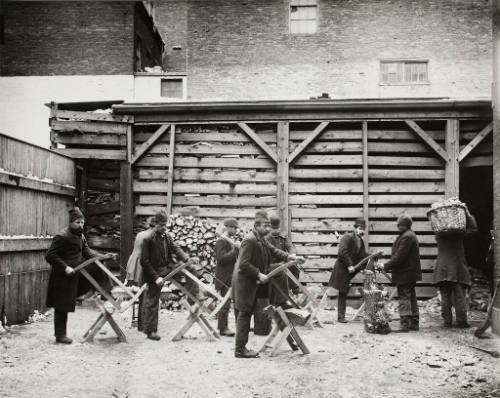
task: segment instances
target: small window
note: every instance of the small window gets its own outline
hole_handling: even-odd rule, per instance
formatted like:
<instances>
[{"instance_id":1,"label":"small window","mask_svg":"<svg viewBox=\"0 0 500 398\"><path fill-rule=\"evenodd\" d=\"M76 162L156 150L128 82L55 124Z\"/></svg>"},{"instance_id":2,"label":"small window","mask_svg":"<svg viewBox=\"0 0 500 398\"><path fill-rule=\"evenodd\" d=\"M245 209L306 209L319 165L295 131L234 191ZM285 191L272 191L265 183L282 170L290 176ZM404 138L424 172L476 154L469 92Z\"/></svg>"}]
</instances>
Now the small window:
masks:
<instances>
[{"instance_id":1,"label":"small window","mask_svg":"<svg viewBox=\"0 0 500 398\"><path fill-rule=\"evenodd\" d=\"M384 84L422 84L429 83L428 76L428 61L381 61L380 65L381 75L381 83Z\"/></svg>"},{"instance_id":2,"label":"small window","mask_svg":"<svg viewBox=\"0 0 500 398\"><path fill-rule=\"evenodd\" d=\"M309 34L317 32L317 0L290 0L290 33L295 34Z\"/></svg>"},{"instance_id":3,"label":"small window","mask_svg":"<svg viewBox=\"0 0 500 398\"><path fill-rule=\"evenodd\" d=\"M183 78L171 78L169 79L161 79L161 97L178 98L183 98Z\"/></svg>"}]
</instances>

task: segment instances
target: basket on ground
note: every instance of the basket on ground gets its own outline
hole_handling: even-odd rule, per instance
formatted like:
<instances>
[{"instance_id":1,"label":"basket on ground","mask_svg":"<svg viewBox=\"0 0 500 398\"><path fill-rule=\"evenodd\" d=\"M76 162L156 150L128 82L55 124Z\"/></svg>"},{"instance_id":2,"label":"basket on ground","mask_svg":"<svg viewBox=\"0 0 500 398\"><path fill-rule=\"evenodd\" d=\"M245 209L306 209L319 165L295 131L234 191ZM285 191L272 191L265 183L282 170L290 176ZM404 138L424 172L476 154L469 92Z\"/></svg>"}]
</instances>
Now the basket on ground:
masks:
<instances>
[{"instance_id":1,"label":"basket on ground","mask_svg":"<svg viewBox=\"0 0 500 398\"><path fill-rule=\"evenodd\" d=\"M433 230L436 235L448 235L465 234L466 230L466 207L463 203L456 201L452 203L447 203L445 202L434 204L427 213L429 219Z\"/></svg>"}]
</instances>

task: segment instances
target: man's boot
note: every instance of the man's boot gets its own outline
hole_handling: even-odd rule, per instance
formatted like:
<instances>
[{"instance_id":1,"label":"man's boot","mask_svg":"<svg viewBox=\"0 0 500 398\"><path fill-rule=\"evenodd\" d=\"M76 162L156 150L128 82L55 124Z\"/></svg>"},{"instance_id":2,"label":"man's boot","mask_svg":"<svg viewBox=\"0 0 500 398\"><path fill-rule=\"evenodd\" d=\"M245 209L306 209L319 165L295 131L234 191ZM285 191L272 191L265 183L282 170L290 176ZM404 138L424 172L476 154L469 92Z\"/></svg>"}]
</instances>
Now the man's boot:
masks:
<instances>
[{"instance_id":1,"label":"man's boot","mask_svg":"<svg viewBox=\"0 0 500 398\"><path fill-rule=\"evenodd\" d=\"M66 344L70 344L72 343L72 339L66 336L58 336L60 337L56 337L56 342L59 343Z\"/></svg>"},{"instance_id":2,"label":"man's boot","mask_svg":"<svg viewBox=\"0 0 500 398\"><path fill-rule=\"evenodd\" d=\"M148 333L147 334L147 338L155 341L158 341L162 338L155 332L150 332Z\"/></svg>"},{"instance_id":3,"label":"man's boot","mask_svg":"<svg viewBox=\"0 0 500 398\"><path fill-rule=\"evenodd\" d=\"M245 347L234 350L236 351L235 352L235 357L238 358L257 358L259 357L259 353L255 351L251 350L249 350Z\"/></svg>"}]
</instances>

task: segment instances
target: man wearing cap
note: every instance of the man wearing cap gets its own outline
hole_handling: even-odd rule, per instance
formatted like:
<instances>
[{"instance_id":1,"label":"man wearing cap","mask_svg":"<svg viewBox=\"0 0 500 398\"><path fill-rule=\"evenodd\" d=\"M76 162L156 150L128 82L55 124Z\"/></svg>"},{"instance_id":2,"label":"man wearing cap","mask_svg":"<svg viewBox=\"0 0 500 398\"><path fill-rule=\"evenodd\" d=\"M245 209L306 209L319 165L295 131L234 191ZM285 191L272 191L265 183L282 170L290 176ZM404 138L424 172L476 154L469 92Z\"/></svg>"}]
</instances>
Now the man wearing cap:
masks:
<instances>
[{"instance_id":1,"label":"man wearing cap","mask_svg":"<svg viewBox=\"0 0 500 398\"><path fill-rule=\"evenodd\" d=\"M94 257L100 253L90 249L83 234L84 222L84 217L79 208L75 207L69 213L69 226L60 233L54 236L52 243L45 256L46 260L51 266L47 295L47 307L54 307L54 322L56 343L71 344L72 340L67 335L67 326L68 312L75 312L76 298L92 289L88 281L79 274L75 274L74 268L85 260ZM108 279L104 274L94 263L85 268L105 290L109 291L111 287Z\"/></svg>"},{"instance_id":2,"label":"man wearing cap","mask_svg":"<svg viewBox=\"0 0 500 398\"><path fill-rule=\"evenodd\" d=\"M280 231L280 217L274 214L270 218L270 222L271 230L266 239L271 245L285 252L292 254L296 253L295 249L290 239L287 234ZM284 308L288 305L287 298L283 296L275 286L271 284L269 287L269 292L270 304L276 306L280 306ZM289 290L288 278L284 272L277 275L273 278L282 291L288 294ZM271 256L270 266L270 270L272 270L281 263L280 259L274 256ZM298 269L295 265L291 269Z\"/></svg>"},{"instance_id":3,"label":"man wearing cap","mask_svg":"<svg viewBox=\"0 0 500 398\"><path fill-rule=\"evenodd\" d=\"M399 309L401 328L402 331L415 330L419 330L419 313L415 289L416 282L422 280L422 276L418 240L416 234L411 230L412 220L410 216L403 215L397 219L397 227L400 233L392 246L391 257L383 266L379 265L378 267L392 273L392 282L397 288L399 299Z\"/></svg>"},{"instance_id":4,"label":"man wearing cap","mask_svg":"<svg viewBox=\"0 0 500 398\"><path fill-rule=\"evenodd\" d=\"M363 237L366 224L364 219L356 219L354 225L354 230L343 235L340 241L338 249L338 257L334 266L329 282L329 286L337 289L339 293L338 300L338 322L345 323L347 322L345 318L347 296L350 286L350 281L359 271L352 267L369 255L366 251L365 245Z\"/></svg>"},{"instance_id":5,"label":"man wearing cap","mask_svg":"<svg viewBox=\"0 0 500 398\"><path fill-rule=\"evenodd\" d=\"M250 321L255 307L257 288L258 284L263 284L267 282L267 278L266 274L269 270L269 266L272 255L281 260L294 260L298 259L303 260L303 258L292 255L277 249L268 243L265 239L270 230L270 223L268 215L265 211L258 211L255 216L254 225L254 229L242 241L233 277L233 286L235 290L235 309L238 311L235 344L235 357L240 358L253 358L258 357L258 353L252 350L246 348L250 326Z\"/></svg>"},{"instance_id":6,"label":"man wearing cap","mask_svg":"<svg viewBox=\"0 0 500 398\"><path fill-rule=\"evenodd\" d=\"M217 264L215 274L215 287L220 293L223 298L226 295L231 286L231 281L235 265L238 255L240 244L231 240L237 234L238 224L237 220L232 218L224 220L225 230L229 239L225 239L221 237L216 241L215 250ZM222 307L217 316L218 320L218 328L221 336L234 336L234 332L228 329L228 317L230 306L230 300L228 300L226 304Z\"/></svg>"},{"instance_id":7,"label":"man wearing cap","mask_svg":"<svg viewBox=\"0 0 500 398\"><path fill-rule=\"evenodd\" d=\"M168 234L167 229L168 216L164 209L155 214L154 219L155 226L151 235L144 238L140 262L143 268L143 274L144 280L148 285L147 293L144 300L143 321L143 332L146 333L148 338L152 340L160 340L160 336L157 334L158 324L159 302L162 288L165 281L162 278L175 268L174 255L184 262L190 261L191 265L187 269L196 274L196 270L192 265L197 262L196 258L190 258L180 247L176 245L172 237ZM204 299L200 294L199 289L197 284L189 278L186 279L186 289L200 299ZM175 277L180 278L179 273Z\"/></svg>"}]
</instances>

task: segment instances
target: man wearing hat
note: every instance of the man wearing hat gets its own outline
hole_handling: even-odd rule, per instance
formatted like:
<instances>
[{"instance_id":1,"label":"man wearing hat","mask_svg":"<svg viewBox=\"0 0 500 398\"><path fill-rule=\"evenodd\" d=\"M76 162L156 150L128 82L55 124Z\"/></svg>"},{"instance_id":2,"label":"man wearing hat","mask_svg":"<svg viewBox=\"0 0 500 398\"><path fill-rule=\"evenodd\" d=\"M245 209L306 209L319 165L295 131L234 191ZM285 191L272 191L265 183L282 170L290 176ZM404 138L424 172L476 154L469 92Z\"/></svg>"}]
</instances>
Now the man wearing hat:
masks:
<instances>
[{"instance_id":1,"label":"man wearing hat","mask_svg":"<svg viewBox=\"0 0 500 398\"><path fill-rule=\"evenodd\" d=\"M67 326L68 312L74 312L77 297L89 291L92 287L86 279L80 274L75 274L74 268L82 262L99 254L95 251L90 249L83 234L84 222L84 217L79 208L75 207L69 213L69 226L60 233L54 236L52 243L45 256L46 260L51 266L46 303L48 307L54 307L54 317L55 337L57 343L71 344L72 340L67 335ZM85 269L92 275L105 290L109 291L111 287L108 279L96 265L92 264Z\"/></svg>"},{"instance_id":2,"label":"man wearing hat","mask_svg":"<svg viewBox=\"0 0 500 398\"><path fill-rule=\"evenodd\" d=\"M295 255L291 255L276 248L269 244L265 239L270 230L270 223L268 215L265 211L258 211L255 215L254 228L242 241L233 277L233 287L235 290L235 309L238 311L235 344L235 357L240 358L253 358L258 357L258 353L252 350L246 348L250 326L250 320L255 308L257 288L258 284L263 284L267 282L267 275L272 255L282 261L289 260L304 259Z\"/></svg>"},{"instance_id":3,"label":"man wearing hat","mask_svg":"<svg viewBox=\"0 0 500 398\"><path fill-rule=\"evenodd\" d=\"M296 252L291 240L287 234L280 231L280 219L278 215L274 214L270 218L270 223L271 229L269 235L265 238L271 245L283 251L294 255ZM282 295L276 287L271 284L269 287L269 296L271 305L285 307L288 305L287 298ZM285 273L281 273L273 278L282 291L288 294L289 290L288 278ZM271 260L271 265L270 270L272 270L281 263L280 259L272 255ZM297 266L293 266L292 269L298 270Z\"/></svg>"},{"instance_id":4,"label":"man wearing hat","mask_svg":"<svg viewBox=\"0 0 500 398\"><path fill-rule=\"evenodd\" d=\"M160 336L157 334L158 324L159 302L162 288L165 281L162 278L175 268L174 255L184 262L190 262L190 266L187 269L196 274L197 272L193 265L199 259L189 257L174 241L167 231L168 214L163 210L155 214L154 219L155 226L151 235L144 238L140 262L143 268L143 274L144 280L148 285L147 293L144 300L143 319L143 332L146 333L148 338L152 340L160 340ZM201 300L204 299L201 295L197 284L189 278L186 279L186 289ZM180 278L179 273L175 277Z\"/></svg>"},{"instance_id":5,"label":"man wearing hat","mask_svg":"<svg viewBox=\"0 0 500 398\"><path fill-rule=\"evenodd\" d=\"M402 331L419 330L419 313L415 289L416 282L422 280L422 276L418 240L416 234L411 230L412 220L410 216L404 215L398 218L397 223L397 227L400 233L392 246L391 257L383 266L379 265L378 267L392 273L392 282L397 288L399 299L399 309L401 328Z\"/></svg>"},{"instance_id":6,"label":"man wearing hat","mask_svg":"<svg viewBox=\"0 0 500 398\"><path fill-rule=\"evenodd\" d=\"M338 290L339 294L338 299L338 322L345 323L347 322L345 318L347 296L350 286L350 281L359 271L354 268L354 266L369 255L366 250L364 241L362 237L366 226L365 219L356 219L354 223L354 230L343 235L340 241L338 249L338 256L329 281L330 286Z\"/></svg>"},{"instance_id":7,"label":"man wearing hat","mask_svg":"<svg viewBox=\"0 0 500 398\"><path fill-rule=\"evenodd\" d=\"M215 287L224 298L231 286L231 281L240 246L238 242L230 243L236 235L238 227L238 223L236 219L232 218L224 219L224 226L229 239L225 239L221 237L216 241L215 250L217 264L215 274ZM234 336L234 332L228 329L228 317L230 306L230 300L228 300L226 304L222 307L217 316L218 318L218 328L221 336Z\"/></svg>"}]
</instances>

